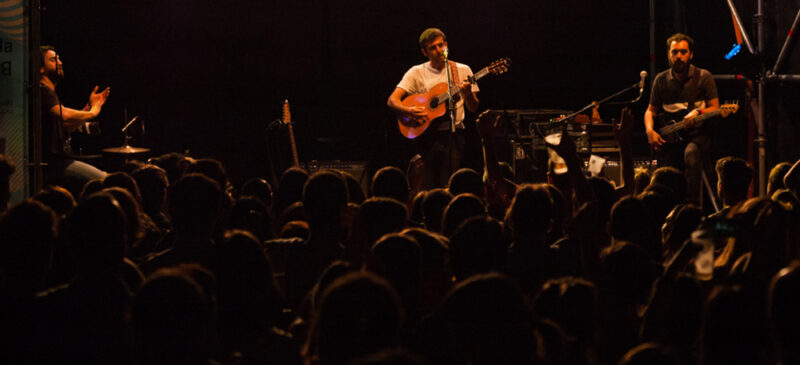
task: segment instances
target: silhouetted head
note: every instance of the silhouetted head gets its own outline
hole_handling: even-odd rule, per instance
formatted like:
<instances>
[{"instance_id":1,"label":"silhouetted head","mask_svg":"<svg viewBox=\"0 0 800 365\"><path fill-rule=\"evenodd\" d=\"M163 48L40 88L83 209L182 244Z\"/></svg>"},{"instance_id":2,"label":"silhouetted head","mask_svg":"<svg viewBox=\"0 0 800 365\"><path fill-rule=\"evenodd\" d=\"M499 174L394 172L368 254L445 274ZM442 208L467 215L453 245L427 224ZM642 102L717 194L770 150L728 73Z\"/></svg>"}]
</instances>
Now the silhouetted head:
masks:
<instances>
[{"instance_id":1,"label":"silhouetted head","mask_svg":"<svg viewBox=\"0 0 800 365\"><path fill-rule=\"evenodd\" d=\"M752 257L748 271L767 280L771 277L781 268L789 264L789 254L795 250L794 244L790 243L788 232L791 220L789 214L782 204L764 197L752 198L743 203L735 216L751 233L745 237L739 236L736 242L742 250L752 251Z\"/></svg>"},{"instance_id":2,"label":"silhouetted head","mask_svg":"<svg viewBox=\"0 0 800 365\"><path fill-rule=\"evenodd\" d=\"M52 209L37 201L30 200L19 203L0 215L0 271L0 285L8 295L9 287L14 287L18 283L30 282L32 286L26 290L22 288L17 289L27 291L29 296L37 290L42 290L45 276L49 269L52 257L53 246L56 235L58 221Z\"/></svg>"},{"instance_id":3,"label":"silhouetted head","mask_svg":"<svg viewBox=\"0 0 800 365\"><path fill-rule=\"evenodd\" d=\"M60 186L51 185L45 188L33 196L32 199L40 202L54 210L58 217L63 218L67 216L74 208L76 206L76 202L72 194L66 189Z\"/></svg>"},{"instance_id":4,"label":"silhouetted head","mask_svg":"<svg viewBox=\"0 0 800 365\"><path fill-rule=\"evenodd\" d=\"M680 363L679 358L675 351L665 345L649 342L637 346L627 352L620 361L619 365L679 365Z\"/></svg>"},{"instance_id":5,"label":"silhouetted head","mask_svg":"<svg viewBox=\"0 0 800 365\"><path fill-rule=\"evenodd\" d=\"M690 238L691 234L698 226L704 218L703 212L699 207L690 204L679 204L668 214L662 226L661 231L662 242L667 253L676 253L684 242L686 240Z\"/></svg>"},{"instance_id":6,"label":"silhouetted head","mask_svg":"<svg viewBox=\"0 0 800 365\"><path fill-rule=\"evenodd\" d=\"M457 228L450 240L450 247L451 263L454 275L458 280L462 280L472 275L494 271L504 271L509 243L505 236L501 222L489 217L481 216L468 219Z\"/></svg>"},{"instance_id":7,"label":"silhouetted head","mask_svg":"<svg viewBox=\"0 0 800 365\"><path fill-rule=\"evenodd\" d=\"M215 271L219 289L218 298L220 317L220 326L230 334L235 333L253 335L270 328L274 325L281 311L283 301L279 294L274 281L271 265L264 252L258 239L249 232L238 230L225 231L224 239L217 248L218 265Z\"/></svg>"},{"instance_id":8,"label":"silhouetted head","mask_svg":"<svg viewBox=\"0 0 800 365\"><path fill-rule=\"evenodd\" d=\"M725 205L733 205L747 199L748 192L753 176L753 170L744 159L729 156L718 159L715 168L717 175L717 186L718 194Z\"/></svg>"},{"instance_id":9,"label":"silhouetted head","mask_svg":"<svg viewBox=\"0 0 800 365\"><path fill-rule=\"evenodd\" d=\"M98 192L103 189L103 180L99 179L95 179L87 182L83 187L80 193L79 200L82 200L92 194Z\"/></svg>"},{"instance_id":10,"label":"silhouetted head","mask_svg":"<svg viewBox=\"0 0 800 365\"><path fill-rule=\"evenodd\" d=\"M800 313L798 309L800 305L800 262L796 261L789 266L782 269L773 277L769 290L767 311L769 327L777 349L779 358L786 364L793 364L800 360L800 350L797 345L800 341Z\"/></svg>"},{"instance_id":11,"label":"silhouetted head","mask_svg":"<svg viewBox=\"0 0 800 365\"><path fill-rule=\"evenodd\" d=\"M402 231L401 234L412 237L416 240L420 247L421 251L421 259L420 263L423 276L424 277L438 273L449 273L449 240L445 237L439 234L420 228L409 228ZM449 279L450 275L442 274Z\"/></svg>"},{"instance_id":12,"label":"silhouetted head","mask_svg":"<svg viewBox=\"0 0 800 365\"><path fill-rule=\"evenodd\" d=\"M443 337L444 344L440 345L441 356L455 363L469 363L478 365L489 364L516 364L531 363L535 353L533 337L533 328L530 310L527 306L521 291L510 278L498 273L490 273L474 276L460 283L449 293L442 306L439 314L444 321L445 331Z\"/></svg>"},{"instance_id":13,"label":"silhouetted head","mask_svg":"<svg viewBox=\"0 0 800 365\"><path fill-rule=\"evenodd\" d=\"M15 169L15 165L13 161L10 157L0 153L0 211L5 210L9 201L10 197L10 176L14 173Z\"/></svg>"},{"instance_id":14,"label":"silhouetted head","mask_svg":"<svg viewBox=\"0 0 800 365\"><path fill-rule=\"evenodd\" d=\"M600 285L606 292L624 303L633 304L646 304L650 297L653 283L659 273L656 265L645 250L634 244L622 241L615 243L603 250L600 258L601 262Z\"/></svg>"},{"instance_id":15,"label":"silhouetted head","mask_svg":"<svg viewBox=\"0 0 800 365\"><path fill-rule=\"evenodd\" d=\"M225 169L222 163L218 160L210 158L204 158L195 160L187 166L185 173L198 173L206 176L218 183L221 189L226 190L228 186L229 180Z\"/></svg>"},{"instance_id":16,"label":"silhouetted head","mask_svg":"<svg viewBox=\"0 0 800 365\"><path fill-rule=\"evenodd\" d=\"M638 196L638 198L645 207L650 224L651 224L656 233L662 225L669 213L673 210L677 202L669 197L669 192L662 193L652 190L647 190Z\"/></svg>"},{"instance_id":17,"label":"silhouetted head","mask_svg":"<svg viewBox=\"0 0 800 365\"><path fill-rule=\"evenodd\" d=\"M660 184L670 188L674 192L674 196L678 201L675 203L684 202L686 195L686 181L682 172L675 168L671 167L660 167L653 172L650 184Z\"/></svg>"},{"instance_id":18,"label":"silhouetted head","mask_svg":"<svg viewBox=\"0 0 800 365\"><path fill-rule=\"evenodd\" d=\"M142 209L151 216L160 212L164 209L164 204L166 197L167 190L169 184L165 170L155 165L148 164L143 166L132 173L132 176L140 190L142 198Z\"/></svg>"},{"instance_id":19,"label":"silhouetted head","mask_svg":"<svg viewBox=\"0 0 800 365\"><path fill-rule=\"evenodd\" d=\"M134 198L137 203L141 205L142 200L140 191L137 185L135 180L128 174L123 172L116 172L108 175L103 179L103 188L116 187L120 187L128 191Z\"/></svg>"},{"instance_id":20,"label":"silhouetted head","mask_svg":"<svg viewBox=\"0 0 800 365\"><path fill-rule=\"evenodd\" d=\"M401 231L406 227L407 211L405 205L392 198L380 197L372 197L363 202L359 208L356 217L355 227L363 234L369 246L372 246L382 235Z\"/></svg>"},{"instance_id":21,"label":"silhouetted head","mask_svg":"<svg viewBox=\"0 0 800 365\"><path fill-rule=\"evenodd\" d=\"M186 174L170 187L168 193L168 209L176 231L197 232L210 232L218 220L222 205L222 192L218 183L203 174Z\"/></svg>"},{"instance_id":22,"label":"silhouetted head","mask_svg":"<svg viewBox=\"0 0 800 365\"><path fill-rule=\"evenodd\" d=\"M278 185L278 189L275 201L275 212L279 214L285 209L295 202L302 201L303 195L303 187L309 176L308 172L298 167L293 167L286 170L281 174Z\"/></svg>"},{"instance_id":23,"label":"silhouetted head","mask_svg":"<svg viewBox=\"0 0 800 365\"><path fill-rule=\"evenodd\" d=\"M128 190L120 187L110 187L102 190L102 192L111 194L119 204L126 217L126 229L127 235L126 242L129 248L136 245L145 235L142 219L142 212L140 207Z\"/></svg>"},{"instance_id":24,"label":"silhouetted head","mask_svg":"<svg viewBox=\"0 0 800 365\"><path fill-rule=\"evenodd\" d=\"M347 185L348 191L349 203L361 204L366 198L366 196L361 184L360 185L359 179L349 172L345 171L339 171L345 179ZM402 202L405 203L405 201Z\"/></svg>"},{"instance_id":25,"label":"silhouetted head","mask_svg":"<svg viewBox=\"0 0 800 365\"><path fill-rule=\"evenodd\" d=\"M403 311L397 295L388 282L373 274L366 272L359 272L346 275L333 282L324 292L310 332L305 351L306 356L317 357L322 364L346 364L355 358L397 345L400 327L403 321Z\"/></svg>"},{"instance_id":26,"label":"silhouetted head","mask_svg":"<svg viewBox=\"0 0 800 365\"><path fill-rule=\"evenodd\" d=\"M465 193L470 193L480 197L484 197L484 186L482 176L474 170L469 168L461 168L453 173L450 178L448 184L448 191L454 196Z\"/></svg>"},{"instance_id":27,"label":"silhouetted head","mask_svg":"<svg viewBox=\"0 0 800 365\"><path fill-rule=\"evenodd\" d=\"M397 233L384 235L371 247L371 252L374 259L372 265L373 271L387 279L397 291L400 296L409 319L416 317L419 310L418 298L421 279L421 249L415 238Z\"/></svg>"},{"instance_id":28,"label":"silhouetted head","mask_svg":"<svg viewBox=\"0 0 800 365\"><path fill-rule=\"evenodd\" d=\"M269 209L270 209L273 203L273 192L272 187L267 180L260 178L251 178L242 185L240 193L240 197L252 196L258 199Z\"/></svg>"},{"instance_id":29,"label":"silhouetted head","mask_svg":"<svg viewBox=\"0 0 800 365\"><path fill-rule=\"evenodd\" d=\"M127 218L119 202L110 193L100 192L84 198L77 206L70 216L68 224L70 233L70 241L78 261L78 269L110 271L117 270L122 263L127 245Z\"/></svg>"},{"instance_id":30,"label":"silhouetted head","mask_svg":"<svg viewBox=\"0 0 800 365\"><path fill-rule=\"evenodd\" d=\"M446 189L438 188L429 190L425 194L425 196L422 202L423 222L426 229L435 232L440 232L444 210L453 197Z\"/></svg>"},{"instance_id":31,"label":"silhouetted head","mask_svg":"<svg viewBox=\"0 0 800 365\"><path fill-rule=\"evenodd\" d=\"M391 166L387 166L380 169L374 174L371 185L372 197L387 197L395 199L400 202L405 204L408 201L410 188L406 175L401 169Z\"/></svg>"},{"instance_id":32,"label":"silhouetted head","mask_svg":"<svg viewBox=\"0 0 800 365\"><path fill-rule=\"evenodd\" d=\"M648 227L648 215L645 205L637 198L632 196L628 196L621 199L614 204L611 210L610 221L610 233L614 239L624 241L630 241L641 245L646 237L645 231Z\"/></svg>"},{"instance_id":33,"label":"silhouetted head","mask_svg":"<svg viewBox=\"0 0 800 365\"><path fill-rule=\"evenodd\" d=\"M598 204L598 213L600 221L604 224L609 220L612 207L618 199L618 195L613 185L608 179L600 177L590 177L588 182L593 191Z\"/></svg>"},{"instance_id":34,"label":"silhouetted head","mask_svg":"<svg viewBox=\"0 0 800 365\"><path fill-rule=\"evenodd\" d=\"M515 196L510 205L507 211L505 219L507 226L511 233L514 241L518 242L534 240L538 237L543 239L552 227L554 220L554 206L548 190L543 184L525 184L518 187Z\"/></svg>"},{"instance_id":35,"label":"silhouetted head","mask_svg":"<svg viewBox=\"0 0 800 365\"><path fill-rule=\"evenodd\" d=\"M442 234L447 237L451 236L455 232L456 228L469 218L477 216L484 216L488 213L484 202L477 196L471 193L463 193L454 197L447 206L444 211L442 223Z\"/></svg>"},{"instance_id":36,"label":"silhouetted head","mask_svg":"<svg viewBox=\"0 0 800 365\"><path fill-rule=\"evenodd\" d=\"M421 226L423 225L423 203L426 193L425 191L419 191L416 195L412 200L409 209L409 220L412 225Z\"/></svg>"},{"instance_id":37,"label":"silhouetted head","mask_svg":"<svg viewBox=\"0 0 800 365\"><path fill-rule=\"evenodd\" d=\"M634 180L634 195L637 195L643 192L646 187L651 183L652 173L646 168L640 167L635 169Z\"/></svg>"},{"instance_id":38,"label":"silhouetted head","mask_svg":"<svg viewBox=\"0 0 800 365\"><path fill-rule=\"evenodd\" d=\"M178 180L184 173L186 169L191 162L187 157L182 154L174 152L161 155L161 156L148 160L148 162L158 166L165 170L167 175L169 184L172 184Z\"/></svg>"},{"instance_id":39,"label":"silhouetted head","mask_svg":"<svg viewBox=\"0 0 800 365\"><path fill-rule=\"evenodd\" d=\"M132 319L135 341L135 359L138 364L183 364L207 362L211 355L213 307L211 297L193 277L178 268L165 268L157 271L147 279L137 294L134 305Z\"/></svg>"},{"instance_id":40,"label":"silhouetted head","mask_svg":"<svg viewBox=\"0 0 800 365\"><path fill-rule=\"evenodd\" d=\"M129 159L123 164L119 171L127 174L130 175L136 170L140 168L145 165L145 163L139 160L135 159Z\"/></svg>"},{"instance_id":41,"label":"silhouetted head","mask_svg":"<svg viewBox=\"0 0 800 365\"><path fill-rule=\"evenodd\" d=\"M545 283L534 301L534 311L537 316L551 319L566 331L567 335L575 339L584 346L588 346L593 343L596 329L598 324L598 293L594 284L586 280L573 277L563 277L556 279L551 279Z\"/></svg>"},{"instance_id":42,"label":"silhouetted head","mask_svg":"<svg viewBox=\"0 0 800 365\"><path fill-rule=\"evenodd\" d=\"M303 193L303 204L305 213L312 231L318 228L333 227L339 223L339 218L343 209L347 206L348 198L346 183L343 177L339 174L335 172L327 170L321 170L309 177L304 186Z\"/></svg>"},{"instance_id":43,"label":"silhouetted head","mask_svg":"<svg viewBox=\"0 0 800 365\"><path fill-rule=\"evenodd\" d=\"M763 293L756 294L750 293L739 285L716 286L712 291L706 304L703 339L703 350L704 364L716 365L729 364L753 364L758 363L764 341L764 307L763 300L757 297L763 297Z\"/></svg>"},{"instance_id":44,"label":"silhouetted head","mask_svg":"<svg viewBox=\"0 0 800 365\"><path fill-rule=\"evenodd\" d=\"M551 233L556 235L556 238L563 236L566 222L571 219L571 199L566 199L563 193L555 185L549 184L543 184L547 189L553 203L554 215L554 221Z\"/></svg>"},{"instance_id":45,"label":"silhouetted head","mask_svg":"<svg viewBox=\"0 0 800 365\"><path fill-rule=\"evenodd\" d=\"M360 268L353 266L349 261L337 260L328 265L322 273L311 291L311 309L313 313L317 312L323 294L328 287L336 280L350 273L357 272Z\"/></svg>"},{"instance_id":46,"label":"silhouetted head","mask_svg":"<svg viewBox=\"0 0 800 365\"><path fill-rule=\"evenodd\" d=\"M272 238L272 220L268 210L261 200L253 196L244 196L236 201L231 209L229 214L230 218L230 224L231 228L249 231L262 241Z\"/></svg>"},{"instance_id":47,"label":"silhouetted head","mask_svg":"<svg viewBox=\"0 0 800 365\"><path fill-rule=\"evenodd\" d=\"M767 193L766 196L770 197L777 191L785 188L783 180L784 177L791 167L792 165L787 162L783 162L774 166L770 171L768 179Z\"/></svg>"}]
</instances>

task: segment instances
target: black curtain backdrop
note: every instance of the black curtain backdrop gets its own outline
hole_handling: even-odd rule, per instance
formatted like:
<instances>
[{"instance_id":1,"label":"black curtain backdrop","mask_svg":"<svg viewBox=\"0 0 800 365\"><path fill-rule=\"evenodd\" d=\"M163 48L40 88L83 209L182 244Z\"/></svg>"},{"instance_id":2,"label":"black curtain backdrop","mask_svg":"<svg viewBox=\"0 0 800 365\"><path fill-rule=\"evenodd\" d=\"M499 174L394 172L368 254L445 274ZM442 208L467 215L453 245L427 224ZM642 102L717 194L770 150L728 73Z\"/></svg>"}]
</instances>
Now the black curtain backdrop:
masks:
<instances>
[{"instance_id":1,"label":"black curtain backdrop","mask_svg":"<svg viewBox=\"0 0 800 365\"><path fill-rule=\"evenodd\" d=\"M394 164L403 145L385 101L408 67L425 61L416 42L425 27L437 26L447 33L452 59L471 65L474 72L498 58L511 57L513 66L507 74L481 80L481 108L543 108L576 109L637 82L639 71L650 68L648 1L502 0L492 2L472 0L423 3L362 1L257 1L253 0L91 1L43 0L43 42L57 47L65 65L66 78L57 90L66 106L82 107L93 85L112 85L111 97L100 118L103 127L102 147L121 146L124 109L130 118L138 114L146 124L146 135L135 132L135 145L149 147L156 153L188 150L193 157L212 156L223 160L236 183L253 176L268 176L266 126L281 115L281 100L290 100L301 160L378 160ZM737 72L736 66L722 58L735 40L727 5L722 0L710 1L658 1L656 59L659 70L666 67L664 39L674 31L686 31L697 40L694 63L717 73ZM768 57L774 60L795 11L797 1L784 1L782 20L772 22ZM745 155L747 143L740 131L726 137L728 154ZM742 85L719 83L723 98L742 98ZM649 91L634 108L639 131ZM752 6L738 8L751 33ZM743 130L743 117L730 129ZM615 115L619 108L606 108L604 114ZM785 64L798 64L796 56Z\"/></svg>"}]
</instances>

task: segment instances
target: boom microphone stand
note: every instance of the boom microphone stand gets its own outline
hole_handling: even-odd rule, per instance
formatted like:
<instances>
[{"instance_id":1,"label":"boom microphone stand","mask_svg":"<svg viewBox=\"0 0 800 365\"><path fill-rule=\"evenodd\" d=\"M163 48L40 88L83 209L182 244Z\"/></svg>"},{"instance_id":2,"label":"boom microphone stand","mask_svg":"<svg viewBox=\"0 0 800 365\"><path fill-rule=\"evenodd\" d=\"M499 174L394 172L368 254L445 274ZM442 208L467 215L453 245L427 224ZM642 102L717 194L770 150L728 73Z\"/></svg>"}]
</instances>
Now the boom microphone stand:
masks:
<instances>
[{"instance_id":1,"label":"boom microphone stand","mask_svg":"<svg viewBox=\"0 0 800 365\"><path fill-rule=\"evenodd\" d=\"M559 118L559 121L567 122L568 120L573 118L577 115L582 113L589 109L600 105L623 94L629 90L639 88L639 96L635 99L614 104L629 104L637 102L642 97L643 93L643 81L647 74L644 70L641 74L642 78L642 81L638 82L619 91L599 101L593 102L589 104L577 111L561 118Z\"/></svg>"}]
</instances>

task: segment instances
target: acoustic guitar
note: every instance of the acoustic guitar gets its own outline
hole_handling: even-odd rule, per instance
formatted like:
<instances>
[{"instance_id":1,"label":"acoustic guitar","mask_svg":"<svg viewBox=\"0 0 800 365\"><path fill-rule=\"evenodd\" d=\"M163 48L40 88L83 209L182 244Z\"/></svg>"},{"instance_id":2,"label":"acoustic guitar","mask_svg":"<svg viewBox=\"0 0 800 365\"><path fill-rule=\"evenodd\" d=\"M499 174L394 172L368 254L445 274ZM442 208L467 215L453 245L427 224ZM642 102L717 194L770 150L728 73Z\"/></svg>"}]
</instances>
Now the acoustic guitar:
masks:
<instances>
[{"instance_id":1,"label":"acoustic guitar","mask_svg":"<svg viewBox=\"0 0 800 365\"><path fill-rule=\"evenodd\" d=\"M436 85L427 92L423 93L410 95L403 99L402 104L408 107L419 106L424 108L425 116L421 118L413 118L406 115L399 115L397 119L399 131L404 136L409 139L413 139L423 134L431 125L433 120L442 116L446 113L447 105L449 98L447 83L441 83ZM472 83L487 75L492 74L499 75L506 72L510 65L510 59L506 58L502 58L493 62L488 66L475 73L469 80ZM452 97L456 100L463 91L456 86L452 91Z\"/></svg>"},{"instance_id":2,"label":"acoustic guitar","mask_svg":"<svg viewBox=\"0 0 800 365\"><path fill-rule=\"evenodd\" d=\"M663 113L657 116L660 127L656 132L668 143L677 143L687 138L685 131L687 130L683 117L691 111L686 109L672 113ZM738 111L739 105L732 103L720 105L719 109L712 112L701 114L694 118L695 125L693 129L699 128L705 120L718 116L725 118Z\"/></svg>"}]
</instances>

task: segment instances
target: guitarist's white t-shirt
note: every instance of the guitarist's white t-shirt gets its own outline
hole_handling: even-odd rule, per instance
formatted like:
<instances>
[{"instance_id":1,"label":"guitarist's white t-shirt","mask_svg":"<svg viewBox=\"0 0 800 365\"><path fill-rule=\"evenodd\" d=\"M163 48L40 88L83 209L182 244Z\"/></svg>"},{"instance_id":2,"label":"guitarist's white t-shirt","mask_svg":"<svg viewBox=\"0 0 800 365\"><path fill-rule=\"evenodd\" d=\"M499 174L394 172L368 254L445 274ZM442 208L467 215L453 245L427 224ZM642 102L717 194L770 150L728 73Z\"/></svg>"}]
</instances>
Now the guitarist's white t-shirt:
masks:
<instances>
[{"instance_id":1,"label":"guitarist's white t-shirt","mask_svg":"<svg viewBox=\"0 0 800 365\"><path fill-rule=\"evenodd\" d=\"M405 90L408 95L418 94L427 92L436 85L442 83L447 83L447 78L446 69L438 70L431 66L430 61L416 66L414 66L407 71L397 86L399 88ZM460 129L464 129L463 122L465 113L463 105L465 101L461 97L456 104L456 127ZM471 68L467 65L456 62L458 75L462 82L466 81L468 77L473 75ZM447 130L449 127L448 123L440 123L438 130ZM477 84L472 84L472 92L479 92Z\"/></svg>"}]
</instances>

